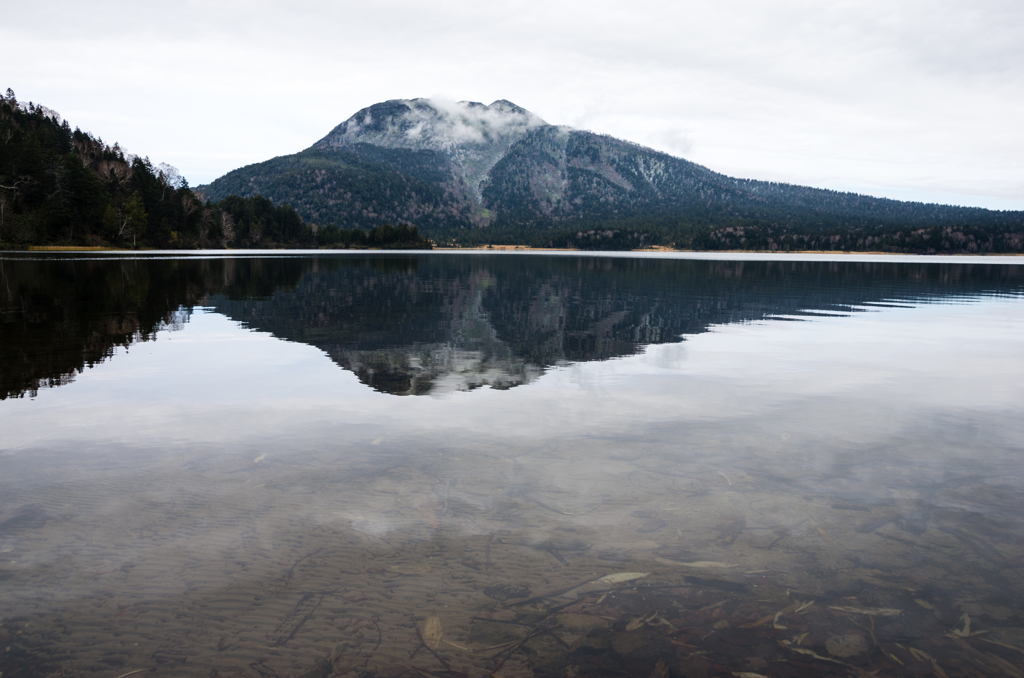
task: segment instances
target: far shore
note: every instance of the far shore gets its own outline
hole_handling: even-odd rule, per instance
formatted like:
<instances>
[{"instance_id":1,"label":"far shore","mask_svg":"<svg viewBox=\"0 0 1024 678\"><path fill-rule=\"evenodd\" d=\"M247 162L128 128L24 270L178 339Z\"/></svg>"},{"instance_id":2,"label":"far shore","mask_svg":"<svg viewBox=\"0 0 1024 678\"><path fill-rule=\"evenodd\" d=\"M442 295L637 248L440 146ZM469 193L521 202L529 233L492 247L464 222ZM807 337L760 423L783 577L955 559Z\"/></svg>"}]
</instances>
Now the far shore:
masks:
<instances>
[{"instance_id":1,"label":"far shore","mask_svg":"<svg viewBox=\"0 0 1024 678\"><path fill-rule=\"evenodd\" d=\"M71 246L49 245L47 246L28 246L27 251L121 251L125 252L136 251L146 251L141 248L136 250L106 246Z\"/></svg>"},{"instance_id":2,"label":"far shore","mask_svg":"<svg viewBox=\"0 0 1024 678\"><path fill-rule=\"evenodd\" d=\"M523 245L479 245L475 246L434 246L432 251L465 251L584 252L596 254L614 252L661 253L741 254L779 254L856 255L931 256L1024 256L1024 253L968 253L964 252L940 253L831 250L708 250L678 249L662 246L628 250L583 250L575 248L538 247ZM157 248L126 249L109 246L79 246L47 245L45 246L29 246L24 249L0 250L0 252L30 251L35 252L139 252L153 251ZM279 249L314 252L331 251L335 252L350 251L399 251L380 248L355 248L351 249L321 248L270 248L264 251L271 252ZM220 250L206 250L227 252L234 251L231 247ZM198 250L182 249L169 251L193 252Z\"/></svg>"},{"instance_id":3,"label":"far shore","mask_svg":"<svg viewBox=\"0 0 1024 678\"><path fill-rule=\"evenodd\" d=\"M776 254L861 255L924 256L1024 256L1024 253L968 253L964 252L942 253L867 251L837 250L752 250L748 249L718 250L677 249L665 246L648 247L629 250L583 250L576 248L537 247L522 245L480 245L476 246L453 247L435 246L432 250L455 251L531 251L536 252L553 251L573 251L593 253L625 252L648 253L690 253L713 254Z\"/></svg>"}]
</instances>

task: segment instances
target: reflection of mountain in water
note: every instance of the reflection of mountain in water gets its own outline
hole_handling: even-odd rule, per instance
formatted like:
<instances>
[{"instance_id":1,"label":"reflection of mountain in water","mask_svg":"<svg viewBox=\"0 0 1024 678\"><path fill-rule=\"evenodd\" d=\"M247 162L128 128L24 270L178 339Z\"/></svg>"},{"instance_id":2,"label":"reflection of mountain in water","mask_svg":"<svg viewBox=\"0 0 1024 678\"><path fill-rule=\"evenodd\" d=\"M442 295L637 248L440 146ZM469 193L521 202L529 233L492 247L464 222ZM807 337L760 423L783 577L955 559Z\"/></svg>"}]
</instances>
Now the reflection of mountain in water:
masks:
<instances>
[{"instance_id":1,"label":"reflection of mountain in water","mask_svg":"<svg viewBox=\"0 0 1024 678\"><path fill-rule=\"evenodd\" d=\"M854 307L878 302L1022 292L1024 267L1003 265L706 261L604 257L436 254L187 259L58 258L6 258L0 265L0 398L32 393L40 386L66 384L76 373L109 357L116 347L154 338L157 330L187 321L187 309L202 302L246 326L323 349L336 363L379 391L397 394L419 394L471 389L483 385L501 389L527 383L554 364L628 356L645 345L679 341L681 336L703 332L715 324L753 321L777 315L809 315L815 311L852 312Z\"/></svg>"},{"instance_id":2,"label":"reflection of mountain in water","mask_svg":"<svg viewBox=\"0 0 1024 678\"><path fill-rule=\"evenodd\" d=\"M389 259L328 260L302 277L293 291L278 293L267 299L231 299L224 295L213 295L207 302L217 311L252 328L267 331L279 337L320 347L341 367L356 374L362 382L382 392L406 395L468 390L484 385L504 389L528 382L542 371L521 358L499 337L483 304L494 279L485 268L457 266L432 266L433 262Z\"/></svg>"},{"instance_id":3,"label":"reflection of mountain in water","mask_svg":"<svg viewBox=\"0 0 1024 678\"><path fill-rule=\"evenodd\" d=\"M560 363L608 359L635 353L644 345L679 341L681 336L707 331L710 325L758 320L777 315L809 315L815 311L848 312L867 303L896 299L908 300L1019 290L1024 277L1017 267L954 265L689 261L638 258L430 255L413 258L330 259L305 274L292 290L261 299L212 298L209 303L221 313L279 337L320 347L338 364L377 390L395 394L421 394L471 389L484 384L503 389L528 382L546 368Z\"/></svg>"}]
</instances>

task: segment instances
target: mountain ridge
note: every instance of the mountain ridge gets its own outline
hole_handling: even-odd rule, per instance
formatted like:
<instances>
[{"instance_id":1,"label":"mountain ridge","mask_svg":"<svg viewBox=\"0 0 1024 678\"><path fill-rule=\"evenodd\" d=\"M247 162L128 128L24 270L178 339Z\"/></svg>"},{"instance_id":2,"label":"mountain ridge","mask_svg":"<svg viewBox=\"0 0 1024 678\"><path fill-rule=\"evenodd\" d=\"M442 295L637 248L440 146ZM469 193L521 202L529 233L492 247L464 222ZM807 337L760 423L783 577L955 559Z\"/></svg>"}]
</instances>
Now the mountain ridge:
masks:
<instances>
[{"instance_id":1,"label":"mountain ridge","mask_svg":"<svg viewBox=\"0 0 1024 678\"><path fill-rule=\"evenodd\" d=\"M580 245L588 232L620 231L634 237L632 244L687 244L716 249L765 239L783 249L854 234L861 248L884 241L895 230L940 229L927 235L969 251L998 251L1023 245L1008 234L1024 232L1024 213L901 201L804 186L730 177L682 158L609 136L550 123L503 98L489 104L418 99L394 99L361 109L307 149L235 170L200 189L215 200L234 193L247 198L258 194L294 207L309 223L367 228L383 221L410 223L434 238L471 242L517 242L547 238L547 244ZM899 238L925 237L908 231Z\"/></svg>"}]
</instances>

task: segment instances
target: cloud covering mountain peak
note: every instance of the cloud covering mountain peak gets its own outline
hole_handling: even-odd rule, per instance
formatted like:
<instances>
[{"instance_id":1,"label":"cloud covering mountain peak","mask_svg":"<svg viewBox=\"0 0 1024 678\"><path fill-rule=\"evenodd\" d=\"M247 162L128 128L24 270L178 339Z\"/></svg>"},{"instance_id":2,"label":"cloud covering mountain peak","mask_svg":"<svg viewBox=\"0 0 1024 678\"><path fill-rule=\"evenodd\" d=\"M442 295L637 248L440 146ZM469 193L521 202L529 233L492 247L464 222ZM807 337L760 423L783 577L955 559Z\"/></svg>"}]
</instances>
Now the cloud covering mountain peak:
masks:
<instances>
[{"instance_id":1,"label":"cloud covering mountain peak","mask_svg":"<svg viewBox=\"0 0 1024 678\"><path fill-rule=\"evenodd\" d=\"M313 146L320 149L340 149L363 143L385 148L441 152L447 156L452 164L456 182L463 185L459 190L478 206L482 201L481 186L490 170L515 142L533 130L550 126L543 119L507 100L498 100L487 106L479 102L447 100L439 98L419 98L390 100L364 108L339 125Z\"/></svg>"},{"instance_id":2,"label":"cloud covering mountain peak","mask_svg":"<svg viewBox=\"0 0 1024 678\"><path fill-rule=\"evenodd\" d=\"M394 148L426 149L452 152L462 148L475 148L498 146L503 150L529 130L548 125L541 118L507 100L498 100L489 105L467 101L453 101L436 98L418 98L409 100L391 100L362 109L333 130L316 145L320 147L341 147L357 143L365 143Z\"/></svg>"}]
</instances>

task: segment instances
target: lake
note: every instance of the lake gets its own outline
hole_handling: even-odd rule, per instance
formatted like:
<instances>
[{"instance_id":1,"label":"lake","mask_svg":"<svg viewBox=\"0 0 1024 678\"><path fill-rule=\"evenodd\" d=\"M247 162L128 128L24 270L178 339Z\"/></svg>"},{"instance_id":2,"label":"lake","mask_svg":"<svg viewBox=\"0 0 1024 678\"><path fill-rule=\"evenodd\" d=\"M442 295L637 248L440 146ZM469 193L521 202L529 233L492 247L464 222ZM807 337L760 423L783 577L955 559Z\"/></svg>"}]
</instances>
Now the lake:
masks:
<instances>
[{"instance_id":1,"label":"lake","mask_svg":"<svg viewBox=\"0 0 1024 678\"><path fill-rule=\"evenodd\" d=\"M0 253L0 675L249 677L550 676L1024 676L1024 258L634 254L206 252L133 255Z\"/></svg>"}]
</instances>

